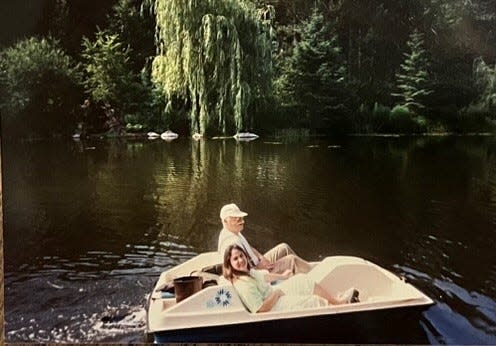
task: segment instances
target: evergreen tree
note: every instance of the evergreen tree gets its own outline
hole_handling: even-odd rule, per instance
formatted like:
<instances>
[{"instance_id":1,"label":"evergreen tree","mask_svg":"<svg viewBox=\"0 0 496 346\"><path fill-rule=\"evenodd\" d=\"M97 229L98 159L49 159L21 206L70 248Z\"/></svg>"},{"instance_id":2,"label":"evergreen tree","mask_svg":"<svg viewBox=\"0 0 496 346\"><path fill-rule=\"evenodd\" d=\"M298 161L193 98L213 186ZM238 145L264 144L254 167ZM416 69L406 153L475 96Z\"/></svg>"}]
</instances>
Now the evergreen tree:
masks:
<instances>
[{"instance_id":1,"label":"evergreen tree","mask_svg":"<svg viewBox=\"0 0 496 346\"><path fill-rule=\"evenodd\" d=\"M114 5L112 14L109 17L109 26L108 31L113 34L117 34L122 43L131 47L130 62L134 72L139 73L148 61L151 65L151 58L155 56L156 51L154 39L155 33L155 20L153 14L148 11L141 11L141 7L146 7L142 0L120 0Z\"/></svg>"},{"instance_id":2,"label":"evergreen tree","mask_svg":"<svg viewBox=\"0 0 496 346\"><path fill-rule=\"evenodd\" d=\"M429 80L429 63L424 45L423 35L416 28L411 34L407 44L410 50L410 52L404 54L405 58L404 62L400 66L400 72L396 74L398 93L393 93L392 95L399 98L399 105L408 109L418 114L421 110L425 109L425 97L432 93L428 86Z\"/></svg>"},{"instance_id":3,"label":"evergreen tree","mask_svg":"<svg viewBox=\"0 0 496 346\"><path fill-rule=\"evenodd\" d=\"M297 44L282 70L282 74L276 83L276 88L283 104L294 107L299 110L298 114L304 115L304 119L300 119L300 125L310 126L312 128L319 128L332 126L343 114L345 107L344 89L346 70L345 64L338 42L337 36L331 26L325 21L323 16L316 8L308 21L303 22L301 29L301 40Z\"/></svg>"}]
</instances>

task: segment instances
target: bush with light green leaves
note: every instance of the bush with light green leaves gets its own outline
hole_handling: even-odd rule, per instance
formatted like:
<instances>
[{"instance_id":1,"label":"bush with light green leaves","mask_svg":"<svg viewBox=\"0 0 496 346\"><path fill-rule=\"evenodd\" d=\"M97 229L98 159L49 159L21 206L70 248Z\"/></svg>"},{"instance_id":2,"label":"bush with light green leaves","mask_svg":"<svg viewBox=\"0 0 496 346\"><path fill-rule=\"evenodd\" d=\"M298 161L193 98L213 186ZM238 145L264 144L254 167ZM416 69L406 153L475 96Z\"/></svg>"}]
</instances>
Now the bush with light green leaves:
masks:
<instances>
[{"instance_id":1,"label":"bush with light green leaves","mask_svg":"<svg viewBox=\"0 0 496 346\"><path fill-rule=\"evenodd\" d=\"M0 54L0 107L5 123L5 133L17 136L28 137L44 137L70 133L74 127L77 119L76 108L81 100L80 76L77 67L72 60L60 47L58 41L48 38L29 38L3 50Z\"/></svg>"}]
</instances>

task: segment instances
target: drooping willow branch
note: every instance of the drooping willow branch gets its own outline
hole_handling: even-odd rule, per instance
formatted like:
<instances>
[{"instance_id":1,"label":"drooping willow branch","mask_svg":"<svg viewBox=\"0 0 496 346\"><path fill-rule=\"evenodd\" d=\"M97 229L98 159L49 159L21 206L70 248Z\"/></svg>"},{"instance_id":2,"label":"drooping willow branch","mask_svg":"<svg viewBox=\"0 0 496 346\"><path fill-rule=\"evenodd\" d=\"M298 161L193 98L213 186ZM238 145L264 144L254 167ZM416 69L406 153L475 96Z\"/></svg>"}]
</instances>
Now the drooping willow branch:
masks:
<instances>
[{"instance_id":1,"label":"drooping willow branch","mask_svg":"<svg viewBox=\"0 0 496 346\"><path fill-rule=\"evenodd\" d=\"M152 76L154 82L162 91L168 102L165 113L172 113L172 99L183 99L189 106L189 114L192 133L220 132L226 134L228 130L241 130L247 126L249 106L256 98L270 92L272 72L271 47L271 21L274 16L273 7L257 9L251 1L243 0L156 0L154 9L157 21L156 38L158 53L153 63Z\"/></svg>"}]
</instances>

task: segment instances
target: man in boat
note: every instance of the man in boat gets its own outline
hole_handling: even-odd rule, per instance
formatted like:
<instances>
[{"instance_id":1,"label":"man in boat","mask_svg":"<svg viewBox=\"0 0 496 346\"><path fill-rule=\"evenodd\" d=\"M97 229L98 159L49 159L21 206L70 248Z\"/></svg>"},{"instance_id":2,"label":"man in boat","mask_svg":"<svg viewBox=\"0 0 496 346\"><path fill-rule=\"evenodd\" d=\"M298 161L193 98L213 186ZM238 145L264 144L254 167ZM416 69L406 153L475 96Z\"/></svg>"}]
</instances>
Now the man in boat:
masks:
<instances>
[{"instance_id":1,"label":"man in boat","mask_svg":"<svg viewBox=\"0 0 496 346\"><path fill-rule=\"evenodd\" d=\"M245 250L248 255L251 266L257 269L265 269L275 273L282 273L289 269L294 273L307 273L312 269L313 265L297 256L290 246L285 243L281 243L262 255L256 248L252 247L241 233L244 228L244 217L248 214L240 210L236 204L232 203L223 206L220 212L220 216L223 226L218 238L218 250L222 257L227 249L230 245L236 244Z\"/></svg>"}]
</instances>

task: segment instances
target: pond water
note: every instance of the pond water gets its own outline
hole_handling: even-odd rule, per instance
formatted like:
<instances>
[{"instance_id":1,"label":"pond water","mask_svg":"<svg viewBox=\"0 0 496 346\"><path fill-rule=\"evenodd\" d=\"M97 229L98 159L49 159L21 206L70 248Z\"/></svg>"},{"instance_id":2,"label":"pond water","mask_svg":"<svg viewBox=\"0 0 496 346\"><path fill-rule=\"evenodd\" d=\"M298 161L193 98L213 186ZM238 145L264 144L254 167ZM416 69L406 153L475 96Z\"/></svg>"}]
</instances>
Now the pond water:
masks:
<instances>
[{"instance_id":1,"label":"pond water","mask_svg":"<svg viewBox=\"0 0 496 346\"><path fill-rule=\"evenodd\" d=\"M249 142L237 142L232 139L197 141L181 138L172 142L141 140L56 141L25 143L3 142L4 230L5 266L5 333L8 342L143 342L145 325L144 300L161 272L202 252L215 249L217 236L220 229L219 210L223 204L234 202L247 212L245 236L262 251L281 241L288 242L304 259L317 260L329 255L352 255L366 258L406 278L437 302L420 315L414 326L403 327L401 321L391 321L390 333L379 340L390 343L404 342L404 328L408 329L408 342L440 344L496 344L496 137L445 137L349 137L282 142L262 138ZM355 342L351 335L344 343Z\"/></svg>"}]
</instances>

